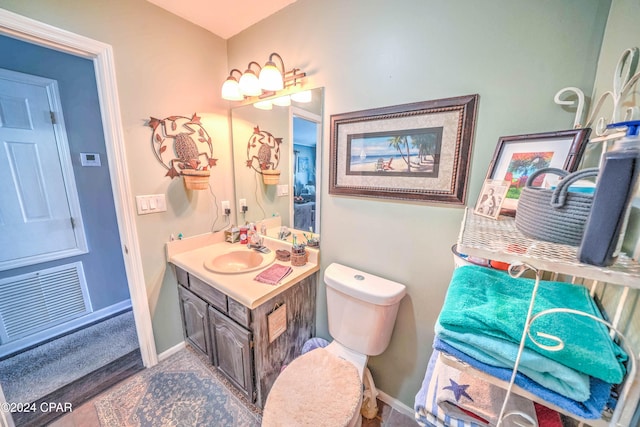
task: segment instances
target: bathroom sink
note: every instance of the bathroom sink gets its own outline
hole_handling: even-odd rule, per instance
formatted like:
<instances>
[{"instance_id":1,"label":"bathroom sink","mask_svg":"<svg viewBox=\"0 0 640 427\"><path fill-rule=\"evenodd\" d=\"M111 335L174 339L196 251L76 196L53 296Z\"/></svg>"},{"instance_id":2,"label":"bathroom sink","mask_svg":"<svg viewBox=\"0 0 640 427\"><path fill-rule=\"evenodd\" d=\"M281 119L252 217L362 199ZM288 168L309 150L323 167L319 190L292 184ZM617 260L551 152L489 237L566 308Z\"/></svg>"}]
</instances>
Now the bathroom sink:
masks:
<instances>
[{"instance_id":1,"label":"bathroom sink","mask_svg":"<svg viewBox=\"0 0 640 427\"><path fill-rule=\"evenodd\" d=\"M247 249L235 250L218 255L204 262L204 266L209 270L216 273L233 274L244 273L263 268L271 264L275 259L275 253L271 252L266 254Z\"/></svg>"}]
</instances>

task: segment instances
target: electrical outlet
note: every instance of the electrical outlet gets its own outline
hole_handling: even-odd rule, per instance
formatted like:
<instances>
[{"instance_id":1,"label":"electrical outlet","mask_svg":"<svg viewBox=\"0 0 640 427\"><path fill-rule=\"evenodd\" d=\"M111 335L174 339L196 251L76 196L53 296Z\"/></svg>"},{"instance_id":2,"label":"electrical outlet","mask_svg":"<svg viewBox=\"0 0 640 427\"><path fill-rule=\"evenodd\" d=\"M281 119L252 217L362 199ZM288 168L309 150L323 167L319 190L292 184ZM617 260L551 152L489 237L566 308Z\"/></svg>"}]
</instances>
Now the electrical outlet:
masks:
<instances>
[{"instance_id":1,"label":"electrical outlet","mask_svg":"<svg viewBox=\"0 0 640 427\"><path fill-rule=\"evenodd\" d=\"M248 210L247 203L246 199L239 199L239 205L240 211L244 213L245 212Z\"/></svg>"},{"instance_id":2,"label":"electrical outlet","mask_svg":"<svg viewBox=\"0 0 640 427\"><path fill-rule=\"evenodd\" d=\"M222 201L221 204L222 209L224 213L224 215L230 215L231 211L230 206L230 202L228 201Z\"/></svg>"}]
</instances>

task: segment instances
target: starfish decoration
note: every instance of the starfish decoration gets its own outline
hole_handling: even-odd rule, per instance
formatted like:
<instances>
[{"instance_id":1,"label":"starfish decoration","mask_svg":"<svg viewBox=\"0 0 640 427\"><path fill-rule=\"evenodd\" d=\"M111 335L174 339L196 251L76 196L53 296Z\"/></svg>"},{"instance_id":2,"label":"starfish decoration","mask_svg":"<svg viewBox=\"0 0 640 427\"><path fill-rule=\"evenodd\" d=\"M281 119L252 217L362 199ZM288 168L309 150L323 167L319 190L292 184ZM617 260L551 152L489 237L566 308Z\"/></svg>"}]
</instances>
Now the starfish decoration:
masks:
<instances>
[{"instance_id":1,"label":"starfish decoration","mask_svg":"<svg viewBox=\"0 0 640 427\"><path fill-rule=\"evenodd\" d=\"M473 400L470 395L466 392L466 389L470 386L468 385L461 385L457 383L454 380L450 379L449 380L451 384L452 385L444 387L443 389L447 390L451 390L454 394L457 403L460 399L463 396L467 398L473 402Z\"/></svg>"}]
</instances>

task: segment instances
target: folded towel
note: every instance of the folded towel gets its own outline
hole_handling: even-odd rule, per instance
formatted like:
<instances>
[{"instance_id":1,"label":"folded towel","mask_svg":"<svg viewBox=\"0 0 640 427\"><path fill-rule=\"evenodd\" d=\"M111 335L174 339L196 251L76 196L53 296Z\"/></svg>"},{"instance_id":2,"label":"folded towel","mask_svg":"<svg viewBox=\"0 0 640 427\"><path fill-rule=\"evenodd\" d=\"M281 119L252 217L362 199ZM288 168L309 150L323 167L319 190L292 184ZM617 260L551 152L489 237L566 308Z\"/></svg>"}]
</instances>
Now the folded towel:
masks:
<instances>
[{"instance_id":1,"label":"folded towel","mask_svg":"<svg viewBox=\"0 0 640 427\"><path fill-rule=\"evenodd\" d=\"M286 266L279 264L275 264L264 270L253 279L255 280L264 283L275 285L292 272L292 268L290 266Z\"/></svg>"},{"instance_id":2,"label":"folded towel","mask_svg":"<svg viewBox=\"0 0 640 427\"><path fill-rule=\"evenodd\" d=\"M472 336L478 337L473 345L478 346L478 352L501 359L507 359L512 364L515 360L533 290L534 280L523 278L512 278L506 272L470 265L455 269L435 331L446 342L465 342ZM588 317L565 313L552 313L539 318L530 326L533 337L539 331L556 336L564 342L564 350L550 351L539 347L527 337L526 350L545 356L540 358L528 357L521 362L530 370L547 369L545 359L553 360L577 371L613 384L621 383L625 372L622 362L627 361L627 356L622 349L611 340L607 326ZM583 286L560 282L541 281L536 298L533 313L554 308L568 308L602 318L595 302ZM537 338L540 343L553 346L558 342ZM482 360L474 354L466 353L473 357Z\"/></svg>"},{"instance_id":3,"label":"folded towel","mask_svg":"<svg viewBox=\"0 0 640 427\"><path fill-rule=\"evenodd\" d=\"M525 348L522 353L518 369L522 373L541 385L570 399L582 402L588 400L590 395L589 382L589 376L546 357L532 350ZM512 342L490 338L473 332L469 333L447 332L439 335L442 340L456 349L485 364L497 367L506 368L511 371L518 353L518 345Z\"/></svg>"},{"instance_id":4,"label":"folded towel","mask_svg":"<svg viewBox=\"0 0 640 427\"><path fill-rule=\"evenodd\" d=\"M573 414L588 419L599 419L602 415L611 392L612 385L593 377L589 378L590 382L589 386L590 394L589 399L583 402L573 400L542 386L521 373L518 372L515 379L515 384L548 402ZM486 373L504 381L510 381L512 370L507 368L501 368L485 364L469 356L436 337L433 345L434 349L450 355L478 370Z\"/></svg>"},{"instance_id":5,"label":"folded towel","mask_svg":"<svg viewBox=\"0 0 640 427\"><path fill-rule=\"evenodd\" d=\"M422 417L429 423L436 425L477 426L496 426L506 394L505 390L482 380L472 374L467 373L447 364L443 359L439 351L433 351L423 383L415 401L416 418L419 422ZM537 419L533 403L527 399L512 394L507 403L505 414L514 413L509 416L504 416L502 425L506 427L525 426L537 427Z\"/></svg>"}]
</instances>

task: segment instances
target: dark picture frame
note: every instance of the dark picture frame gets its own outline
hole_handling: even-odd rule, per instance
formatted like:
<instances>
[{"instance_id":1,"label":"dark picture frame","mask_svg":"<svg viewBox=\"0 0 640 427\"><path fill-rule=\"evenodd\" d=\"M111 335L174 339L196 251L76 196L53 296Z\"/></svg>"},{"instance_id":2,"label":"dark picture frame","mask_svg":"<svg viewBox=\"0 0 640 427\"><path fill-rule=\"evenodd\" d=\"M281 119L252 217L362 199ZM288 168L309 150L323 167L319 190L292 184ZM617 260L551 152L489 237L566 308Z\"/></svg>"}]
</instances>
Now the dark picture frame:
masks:
<instances>
[{"instance_id":1,"label":"dark picture frame","mask_svg":"<svg viewBox=\"0 0 640 427\"><path fill-rule=\"evenodd\" d=\"M500 137L488 169L486 179L506 180L511 183L500 212L503 215L514 216L517 209L517 201L528 176L533 172L544 167L555 167L571 172L575 171L578 167L586 146L591 131L590 127L570 130Z\"/></svg>"},{"instance_id":2,"label":"dark picture frame","mask_svg":"<svg viewBox=\"0 0 640 427\"><path fill-rule=\"evenodd\" d=\"M477 112L478 94L420 102L331 115L329 194L457 204L465 204L469 165Z\"/></svg>"}]
</instances>

